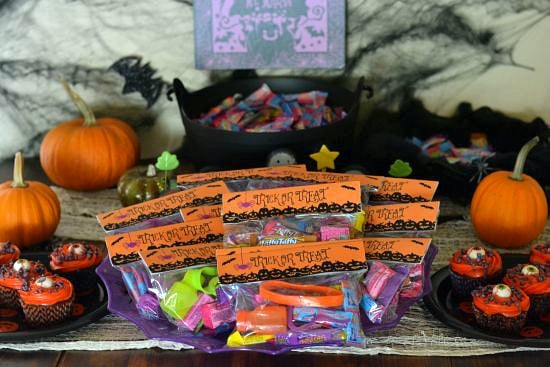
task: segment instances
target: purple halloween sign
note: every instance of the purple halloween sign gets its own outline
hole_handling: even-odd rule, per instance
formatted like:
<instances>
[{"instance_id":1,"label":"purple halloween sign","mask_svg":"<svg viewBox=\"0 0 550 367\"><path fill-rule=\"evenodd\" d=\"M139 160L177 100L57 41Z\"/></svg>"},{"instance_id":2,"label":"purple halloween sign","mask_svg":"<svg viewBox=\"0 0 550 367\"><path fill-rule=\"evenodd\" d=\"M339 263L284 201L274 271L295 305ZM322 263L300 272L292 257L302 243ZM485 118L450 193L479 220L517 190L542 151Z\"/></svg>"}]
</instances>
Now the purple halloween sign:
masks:
<instances>
[{"instance_id":1,"label":"purple halloween sign","mask_svg":"<svg viewBox=\"0 0 550 367\"><path fill-rule=\"evenodd\" d=\"M195 60L197 69L308 68L340 69L345 66L345 1L341 0L202 0L194 2Z\"/></svg>"}]
</instances>

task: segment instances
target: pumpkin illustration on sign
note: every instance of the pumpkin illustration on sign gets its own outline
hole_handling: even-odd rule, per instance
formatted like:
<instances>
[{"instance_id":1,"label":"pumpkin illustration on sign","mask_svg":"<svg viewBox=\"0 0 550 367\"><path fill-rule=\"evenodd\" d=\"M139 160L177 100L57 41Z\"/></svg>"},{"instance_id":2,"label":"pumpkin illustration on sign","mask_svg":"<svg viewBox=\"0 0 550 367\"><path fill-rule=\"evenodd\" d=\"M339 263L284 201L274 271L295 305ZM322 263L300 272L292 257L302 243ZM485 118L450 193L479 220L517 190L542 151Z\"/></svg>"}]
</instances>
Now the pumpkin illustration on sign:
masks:
<instances>
[{"instance_id":1,"label":"pumpkin illustration on sign","mask_svg":"<svg viewBox=\"0 0 550 367\"><path fill-rule=\"evenodd\" d=\"M80 111L84 117L61 123L46 134L40 149L40 160L42 167L52 182L62 187L75 190L96 190L109 188L115 186L125 171L134 166L139 158L139 145L137 136L131 127L123 121L110 117L96 118L90 108L75 91L71 89L67 83L63 82L64 87L73 102Z\"/></svg>"},{"instance_id":2,"label":"pumpkin illustration on sign","mask_svg":"<svg viewBox=\"0 0 550 367\"><path fill-rule=\"evenodd\" d=\"M13 180L0 184L0 228L0 242L10 241L21 248L38 244L47 240L53 235L60 221L60 203L55 193L45 184L35 181L24 181L23 176L23 159L19 151L15 157Z\"/></svg>"},{"instance_id":3,"label":"pumpkin illustration on sign","mask_svg":"<svg viewBox=\"0 0 550 367\"><path fill-rule=\"evenodd\" d=\"M547 201L543 190L536 180L523 173L524 163L529 152L538 142L540 138L536 137L526 143L518 153L513 172L505 171L497 171L485 177L476 188L472 199L470 212L473 225L480 238L493 246L504 248L519 248L527 245L541 234L547 221L548 211Z\"/></svg>"}]
</instances>

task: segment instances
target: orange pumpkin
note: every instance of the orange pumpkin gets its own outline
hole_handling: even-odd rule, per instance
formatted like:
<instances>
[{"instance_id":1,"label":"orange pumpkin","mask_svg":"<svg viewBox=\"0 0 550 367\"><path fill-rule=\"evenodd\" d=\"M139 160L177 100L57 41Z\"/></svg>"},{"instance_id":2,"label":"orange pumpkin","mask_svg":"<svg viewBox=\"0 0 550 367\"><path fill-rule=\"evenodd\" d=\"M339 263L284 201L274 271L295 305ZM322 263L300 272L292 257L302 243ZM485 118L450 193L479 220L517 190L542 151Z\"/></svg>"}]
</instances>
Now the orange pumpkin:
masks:
<instances>
[{"instance_id":1,"label":"orange pumpkin","mask_svg":"<svg viewBox=\"0 0 550 367\"><path fill-rule=\"evenodd\" d=\"M543 190L536 180L523 173L524 163L529 152L538 142L540 138L536 137L525 144L518 154L513 172L507 171L497 171L484 178L477 187L472 198L470 212L473 225L480 238L493 246L504 248L519 248L527 245L541 234L547 221L548 211L547 201Z\"/></svg>"},{"instance_id":2,"label":"orange pumpkin","mask_svg":"<svg viewBox=\"0 0 550 367\"><path fill-rule=\"evenodd\" d=\"M64 87L74 103L81 112L84 117L62 123L47 133L42 143L40 151L40 161L44 170L52 182L62 187L77 190L94 190L103 189L115 186L125 171L134 166L139 158L139 145L137 136L131 127L123 121L113 118L102 118L96 119L90 108L65 82Z\"/></svg>"},{"instance_id":3,"label":"orange pumpkin","mask_svg":"<svg viewBox=\"0 0 550 367\"><path fill-rule=\"evenodd\" d=\"M56 195L47 185L36 181L23 181L23 161L21 153L17 153L15 159L13 181L8 181L0 184L0 230L0 242L10 241L20 247L28 247L46 241L53 235L60 221L60 204Z\"/></svg>"}]
</instances>

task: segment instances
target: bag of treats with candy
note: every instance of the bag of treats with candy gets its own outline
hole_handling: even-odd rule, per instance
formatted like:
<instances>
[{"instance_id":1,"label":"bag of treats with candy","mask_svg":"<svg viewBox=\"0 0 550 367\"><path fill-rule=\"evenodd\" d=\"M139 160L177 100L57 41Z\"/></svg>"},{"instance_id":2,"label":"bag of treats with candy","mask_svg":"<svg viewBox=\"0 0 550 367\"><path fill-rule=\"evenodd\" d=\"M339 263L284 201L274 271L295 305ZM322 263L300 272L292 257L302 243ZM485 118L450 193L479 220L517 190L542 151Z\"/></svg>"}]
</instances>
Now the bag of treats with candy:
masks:
<instances>
[{"instance_id":1,"label":"bag of treats with candy","mask_svg":"<svg viewBox=\"0 0 550 367\"><path fill-rule=\"evenodd\" d=\"M276 246L246 247L218 250L216 254L221 293L234 309L235 327L227 339L227 346L240 349L287 350L311 346L324 345L366 347L366 339L361 328L360 303L361 299L360 282L366 270L365 254L361 240L342 240L327 242L318 242Z\"/></svg>"},{"instance_id":2,"label":"bag of treats with candy","mask_svg":"<svg viewBox=\"0 0 550 367\"><path fill-rule=\"evenodd\" d=\"M382 237L378 238L362 238L366 257L369 265L369 269L361 285L362 294L361 305L363 325L365 332L371 332L394 327L409 308L422 297L431 291L430 271L432 262L437 252L437 248L432 244L430 238L397 238Z\"/></svg>"},{"instance_id":3,"label":"bag of treats with candy","mask_svg":"<svg viewBox=\"0 0 550 367\"><path fill-rule=\"evenodd\" d=\"M178 175L177 178L177 186L182 189L187 189L201 185L208 184L217 181L224 181L230 191L247 191L249 185L269 185L269 188L275 187L271 185L284 185L285 182L293 182L295 173L305 171L305 165L287 165L285 166L263 167L259 168L219 171Z\"/></svg>"},{"instance_id":4,"label":"bag of treats with candy","mask_svg":"<svg viewBox=\"0 0 550 367\"><path fill-rule=\"evenodd\" d=\"M182 247L176 246L157 249L140 249L139 254L148 271L154 291L159 301L159 306L167 320L176 326L183 333L196 333L204 327L215 333L225 323L231 319L232 309L221 309L216 302L218 283L217 270L215 266L215 250L224 247L220 241L216 243L205 243Z\"/></svg>"},{"instance_id":5,"label":"bag of treats with candy","mask_svg":"<svg viewBox=\"0 0 550 367\"><path fill-rule=\"evenodd\" d=\"M98 214L97 218L104 231L108 234L115 234L141 230L178 223L182 223L184 220L180 211L182 209L221 204L222 194L230 192L224 182L218 181L195 187L187 190L177 191L161 197L105 213Z\"/></svg>"},{"instance_id":6,"label":"bag of treats with candy","mask_svg":"<svg viewBox=\"0 0 550 367\"><path fill-rule=\"evenodd\" d=\"M257 246L268 246L323 241L351 239L361 235L363 224L361 193L359 182L343 182L332 184L323 184L229 193L223 196L222 209L222 216L225 230L224 243L226 247Z\"/></svg>"},{"instance_id":7,"label":"bag of treats with candy","mask_svg":"<svg viewBox=\"0 0 550 367\"><path fill-rule=\"evenodd\" d=\"M221 243L223 236L223 226L220 218L211 218L203 220L177 224L118 234L109 236L105 239L111 263L115 268L121 271L123 281L131 298L141 315L148 319L155 319L161 317L158 295L155 289L152 285L144 264L140 259L139 251L148 249L153 251L165 248L182 248L199 244L207 244L216 242Z\"/></svg>"}]
</instances>

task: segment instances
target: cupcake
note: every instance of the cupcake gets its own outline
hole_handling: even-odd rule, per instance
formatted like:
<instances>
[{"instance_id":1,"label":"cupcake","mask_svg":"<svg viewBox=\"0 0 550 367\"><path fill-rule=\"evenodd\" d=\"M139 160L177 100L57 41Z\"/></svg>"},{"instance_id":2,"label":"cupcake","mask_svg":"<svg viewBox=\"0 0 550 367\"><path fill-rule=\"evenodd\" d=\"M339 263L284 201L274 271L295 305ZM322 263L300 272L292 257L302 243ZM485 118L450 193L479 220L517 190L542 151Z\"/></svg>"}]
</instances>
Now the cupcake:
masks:
<instances>
[{"instance_id":1,"label":"cupcake","mask_svg":"<svg viewBox=\"0 0 550 367\"><path fill-rule=\"evenodd\" d=\"M476 323L483 328L488 330L510 334L518 333L525 324L530 304L529 297L521 290L513 286L509 286L505 284L498 284L496 285L487 285L477 289L472 292L472 306Z\"/></svg>"},{"instance_id":2,"label":"cupcake","mask_svg":"<svg viewBox=\"0 0 550 367\"><path fill-rule=\"evenodd\" d=\"M546 267L546 271L548 272L550 265L550 243L540 243L534 245L531 249L529 261L532 264L538 265L542 265Z\"/></svg>"},{"instance_id":3,"label":"cupcake","mask_svg":"<svg viewBox=\"0 0 550 367\"><path fill-rule=\"evenodd\" d=\"M499 253L496 251L477 246L478 247L472 247L466 250L463 249L455 252L450 261L450 274L453 292L456 296L464 298L469 298L472 290L485 285L498 282L502 273L502 261Z\"/></svg>"},{"instance_id":4,"label":"cupcake","mask_svg":"<svg viewBox=\"0 0 550 367\"><path fill-rule=\"evenodd\" d=\"M96 289L97 277L95 273L95 269L102 260L102 256L98 247L91 245L79 243L67 243L56 248L50 255L50 266L53 271L62 275L70 280L73 284L77 294L82 295L90 292Z\"/></svg>"},{"instance_id":5,"label":"cupcake","mask_svg":"<svg viewBox=\"0 0 550 367\"><path fill-rule=\"evenodd\" d=\"M19 308L19 300L18 291L35 279L48 274L48 273L44 265L37 261L31 261L24 259L19 259L0 266L0 306L15 308Z\"/></svg>"},{"instance_id":6,"label":"cupcake","mask_svg":"<svg viewBox=\"0 0 550 367\"><path fill-rule=\"evenodd\" d=\"M19 291L20 302L24 315L26 323L35 327L40 326L44 326L60 322L70 317L75 296L72 283L67 279L56 275L51 275L38 278L31 282L28 287Z\"/></svg>"},{"instance_id":7,"label":"cupcake","mask_svg":"<svg viewBox=\"0 0 550 367\"><path fill-rule=\"evenodd\" d=\"M1 243L0 246L0 265L6 264L10 262L16 261L19 257L20 256L20 252L19 248L8 241L7 242Z\"/></svg>"},{"instance_id":8,"label":"cupcake","mask_svg":"<svg viewBox=\"0 0 550 367\"><path fill-rule=\"evenodd\" d=\"M537 314L550 311L550 276L547 274L542 265L523 264L519 264L514 267L507 270L506 274L503 280L505 284L521 289L530 299L532 314Z\"/></svg>"}]
</instances>

